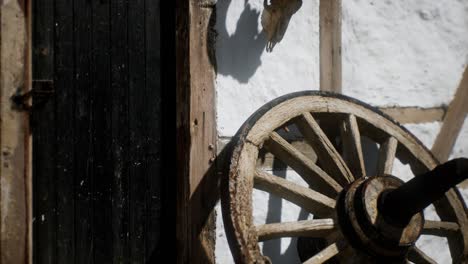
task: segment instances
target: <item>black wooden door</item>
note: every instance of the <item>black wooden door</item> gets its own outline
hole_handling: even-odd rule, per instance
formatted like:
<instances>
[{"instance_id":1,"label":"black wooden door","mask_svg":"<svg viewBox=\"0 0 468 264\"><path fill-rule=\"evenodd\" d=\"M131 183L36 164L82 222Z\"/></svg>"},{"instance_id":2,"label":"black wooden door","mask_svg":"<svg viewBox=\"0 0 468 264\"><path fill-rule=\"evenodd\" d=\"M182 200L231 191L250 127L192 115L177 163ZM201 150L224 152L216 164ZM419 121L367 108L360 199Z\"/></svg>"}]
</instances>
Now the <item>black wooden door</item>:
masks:
<instances>
[{"instance_id":1,"label":"black wooden door","mask_svg":"<svg viewBox=\"0 0 468 264\"><path fill-rule=\"evenodd\" d=\"M33 0L33 80L52 80L55 91L45 105L33 110L32 115L33 147L33 216L33 251L35 263L146 263L151 254L160 248L161 172L161 126L160 15L159 0Z\"/></svg>"}]
</instances>

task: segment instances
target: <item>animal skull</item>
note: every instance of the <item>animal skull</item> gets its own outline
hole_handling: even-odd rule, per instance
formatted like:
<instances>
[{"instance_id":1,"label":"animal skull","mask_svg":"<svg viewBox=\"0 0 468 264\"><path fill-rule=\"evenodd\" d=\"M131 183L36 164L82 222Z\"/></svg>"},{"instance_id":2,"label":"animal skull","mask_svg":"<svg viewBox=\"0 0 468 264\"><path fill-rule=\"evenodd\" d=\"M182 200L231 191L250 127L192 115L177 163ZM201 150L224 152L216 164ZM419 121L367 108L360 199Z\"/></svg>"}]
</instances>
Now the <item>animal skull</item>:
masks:
<instances>
[{"instance_id":1,"label":"animal skull","mask_svg":"<svg viewBox=\"0 0 468 264\"><path fill-rule=\"evenodd\" d=\"M285 33L292 15L302 6L302 0L271 0L269 5L268 0L264 0L264 10L262 14L261 21L262 26L267 35L268 40L266 48L267 52L271 52L276 44L281 41Z\"/></svg>"}]
</instances>

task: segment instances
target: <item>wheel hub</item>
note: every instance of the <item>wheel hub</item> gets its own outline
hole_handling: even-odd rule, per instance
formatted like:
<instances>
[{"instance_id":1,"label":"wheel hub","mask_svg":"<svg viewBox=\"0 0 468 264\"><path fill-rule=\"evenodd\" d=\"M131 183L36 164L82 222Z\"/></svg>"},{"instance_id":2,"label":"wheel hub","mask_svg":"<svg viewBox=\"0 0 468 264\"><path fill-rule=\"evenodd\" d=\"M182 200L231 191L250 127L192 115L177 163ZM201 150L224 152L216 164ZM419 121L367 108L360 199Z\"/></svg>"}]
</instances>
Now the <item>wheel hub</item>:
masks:
<instances>
[{"instance_id":1,"label":"wheel hub","mask_svg":"<svg viewBox=\"0 0 468 264\"><path fill-rule=\"evenodd\" d=\"M415 214L406 225L402 225L395 222L390 218L386 217L382 204L382 199L388 192L401 186L404 182L396 177L392 176L381 176L377 177L363 177L355 181L346 189L340 195L337 206L338 220L343 233L348 239L353 247L365 252L372 256L377 258L394 259L403 259L419 237L424 224L424 218L422 213Z\"/></svg>"}]
</instances>

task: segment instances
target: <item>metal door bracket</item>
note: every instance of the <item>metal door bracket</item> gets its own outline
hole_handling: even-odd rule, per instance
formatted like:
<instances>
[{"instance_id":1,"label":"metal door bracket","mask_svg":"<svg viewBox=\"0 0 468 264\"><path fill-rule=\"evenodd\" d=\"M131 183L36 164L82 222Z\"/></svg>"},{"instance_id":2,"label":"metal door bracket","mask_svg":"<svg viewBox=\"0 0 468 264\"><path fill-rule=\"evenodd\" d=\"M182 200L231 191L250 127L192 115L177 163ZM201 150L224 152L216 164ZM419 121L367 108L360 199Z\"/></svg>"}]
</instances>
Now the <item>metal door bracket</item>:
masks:
<instances>
[{"instance_id":1,"label":"metal door bracket","mask_svg":"<svg viewBox=\"0 0 468 264\"><path fill-rule=\"evenodd\" d=\"M54 93L54 89L53 80L33 80L32 85L32 89L24 93L20 93L21 89L18 87L18 92L11 97L12 104L14 109L18 111L26 111L30 112L41 107L45 105L45 104ZM30 99L32 99L32 103L29 103Z\"/></svg>"}]
</instances>

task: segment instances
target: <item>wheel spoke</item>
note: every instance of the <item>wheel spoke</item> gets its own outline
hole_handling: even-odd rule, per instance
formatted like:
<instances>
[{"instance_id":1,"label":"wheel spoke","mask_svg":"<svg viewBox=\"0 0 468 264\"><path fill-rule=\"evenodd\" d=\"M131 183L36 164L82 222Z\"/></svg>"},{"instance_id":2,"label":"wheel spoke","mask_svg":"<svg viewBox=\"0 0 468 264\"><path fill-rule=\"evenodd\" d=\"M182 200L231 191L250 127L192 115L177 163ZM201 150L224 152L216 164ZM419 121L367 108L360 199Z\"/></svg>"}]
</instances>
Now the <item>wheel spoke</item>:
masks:
<instances>
[{"instance_id":1,"label":"wheel spoke","mask_svg":"<svg viewBox=\"0 0 468 264\"><path fill-rule=\"evenodd\" d=\"M350 114L345 119L343 123L342 132L342 138L345 151L347 155L349 168L353 174L357 178L366 175L365 165L363 156L361 140L360 133L356 118L354 115Z\"/></svg>"},{"instance_id":2,"label":"wheel spoke","mask_svg":"<svg viewBox=\"0 0 468 264\"><path fill-rule=\"evenodd\" d=\"M314 264L323 263L328 260L337 255L342 251L348 246L346 242L342 240L331 244L308 260L303 264Z\"/></svg>"},{"instance_id":3,"label":"wheel spoke","mask_svg":"<svg viewBox=\"0 0 468 264\"><path fill-rule=\"evenodd\" d=\"M396 139L394 137L390 137L382 144L381 144L379 152L379 157L378 161L377 170L378 175L392 174L393 163L395 158L395 156L398 143Z\"/></svg>"},{"instance_id":4,"label":"wheel spoke","mask_svg":"<svg viewBox=\"0 0 468 264\"><path fill-rule=\"evenodd\" d=\"M314 162L299 151L279 135L275 131L270 135L270 139L265 143L265 147L274 155L297 172L310 186L312 189L319 190L328 195L335 195L342 190L342 187L331 177L319 167Z\"/></svg>"},{"instance_id":5,"label":"wheel spoke","mask_svg":"<svg viewBox=\"0 0 468 264\"><path fill-rule=\"evenodd\" d=\"M437 262L430 257L428 256L422 251L419 248L415 247L408 252L408 260L409 260L417 264L437 264Z\"/></svg>"},{"instance_id":6,"label":"wheel spoke","mask_svg":"<svg viewBox=\"0 0 468 264\"><path fill-rule=\"evenodd\" d=\"M422 234L430 235L447 237L451 235L456 234L460 229L459 225L458 224L454 222L440 221L436 221L426 220L423 227Z\"/></svg>"},{"instance_id":7,"label":"wheel spoke","mask_svg":"<svg viewBox=\"0 0 468 264\"><path fill-rule=\"evenodd\" d=\"M333 214L336 201L322 194L308 188L296 184L279 177L273 175L262 171L257 170L254 179L254 187L261 190L274 194L291 202L294 203L302 208L315 215L322 217L326 217Z\"/></svg>"},{"instance_id":8,"label":"wheel spoke","mask_svg":"<svg viewBox=\"0 0 468 264\"><path fill-rule=\"evenodd\" d=\"M302 134L308 142L313 147L317 154L322 165L322 167L327 168L329 175L336 175L337 180L343 185L346 185L354 180L354 178L343 159L310 113L305 113L297 118L295 122Z\"/></svg>"},{"instance_id":9,"label":"wheel spoke","mask_svg":"<svg viewBox=\"0 0 468 264\"><path fill-rule=\"evenodd\" d=\"M314 220L308 220L293 222L289 222L268 224L262 225L257 227L257 233L260 241L268 240L283 237L322 237L327 235L331 232L336 229L336 226L332 219L316 219Z\"/></svg>"}]
</instances>

